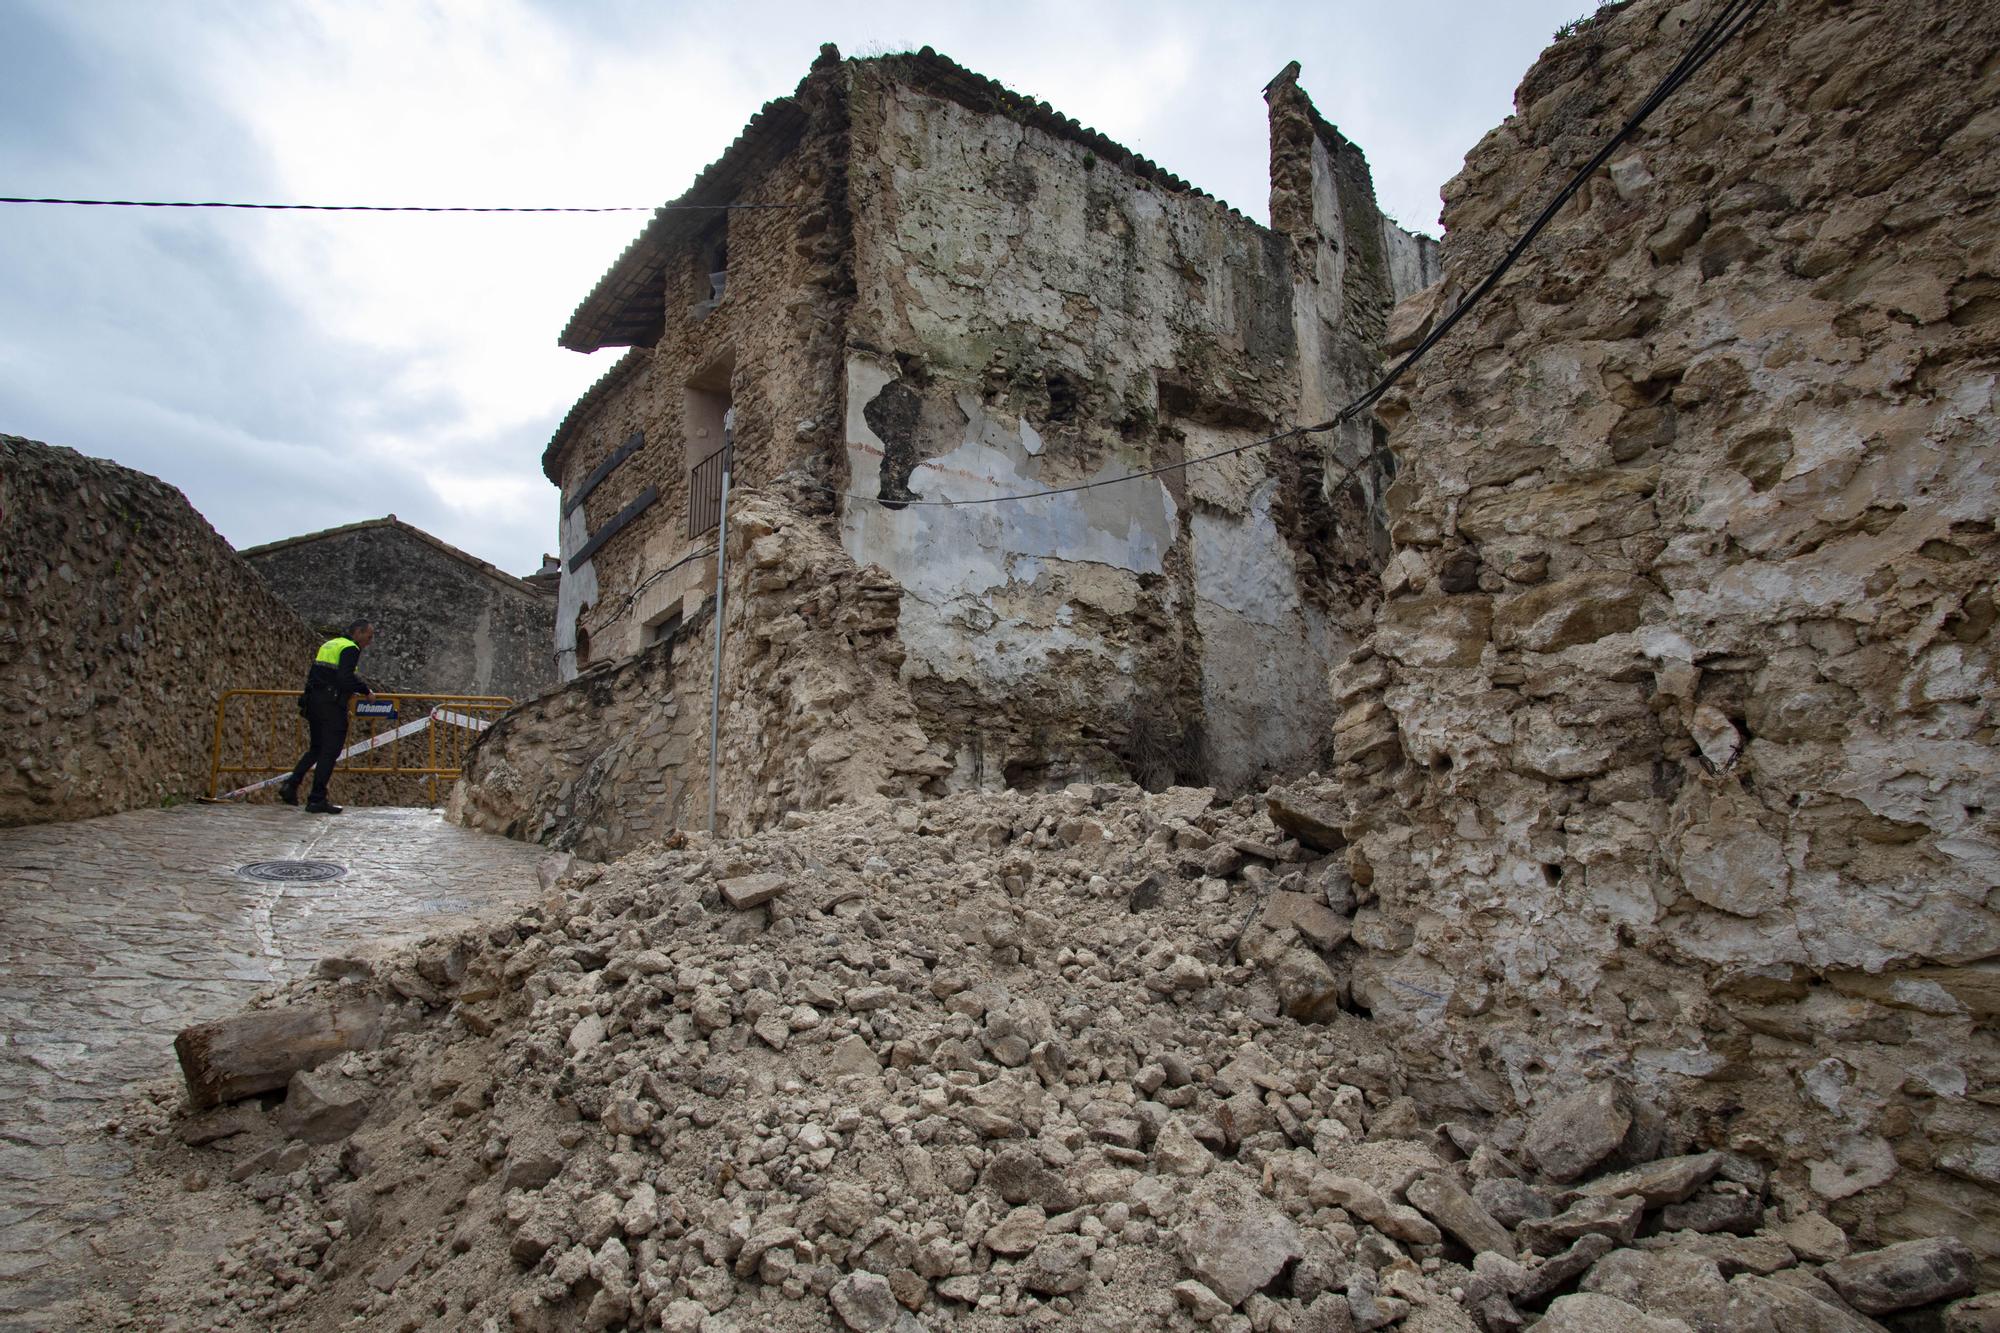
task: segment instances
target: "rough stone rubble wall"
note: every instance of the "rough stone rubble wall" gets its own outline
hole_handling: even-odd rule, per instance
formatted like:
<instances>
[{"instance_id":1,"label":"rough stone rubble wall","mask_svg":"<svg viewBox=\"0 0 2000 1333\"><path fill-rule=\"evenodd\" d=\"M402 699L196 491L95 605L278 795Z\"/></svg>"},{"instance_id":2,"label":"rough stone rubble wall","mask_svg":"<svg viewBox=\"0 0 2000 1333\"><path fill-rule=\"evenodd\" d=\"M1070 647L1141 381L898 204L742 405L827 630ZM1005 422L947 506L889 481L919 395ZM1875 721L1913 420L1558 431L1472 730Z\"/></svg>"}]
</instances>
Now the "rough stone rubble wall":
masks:
<instances>
[{"instance_id":1,"label":"rough stone rubble wall","mask_svg":"<svg viewBox=\"0 0 2000 1333\"><path fill-rule=\"evenodd\" d=\"M661 579L651 577L708 542L689 540L689 464L722 445L719 431L696 437L687 411L690 380L710 389L728 388L734 411L735 481L752 485L834 454L840 415L838 345L851 278L847 252L844 85L838 65L817 65L795 94L812 114L801 143L741 187L740 196L795 206L724 213L707 239L726 238L728 279L721 303L700 311L710 291L707 250L684 250L667 267L663 333L656 345L627 353L638 361L616 373L617 387L573 426L555 475L566 505L585 479L637 430L646 442L561 520L559 542L565 565L556 635L564 680L591 665L626 658L647 646L648 624L676 614L692 621L715 577L712 562L694 560ZM660 498L588 560L570 571L569 558L650 485ZM586 661L575 662L579 625L589 639Z\"/></svg>"},{"instance_id":2,"label":"rough stone rubble wall","mask_svg":"<svg viewBox=\"0 0 2000 1333\"><path fill-rule=\"evenodd\" d=\"M769 496L732 504L725 628L718 830L733 835L772 825L787 811L822 808L880 795L915 795L949 769L914 721L909 695L896 676L903 652L894 632L900 591L879 569L856 567L809 517ZM620 663L608 664L509 713L482 738L452 799L451 817L469 825L602 859L680 829L706 825L709 716L714 642L713 599L679 636Z\"/></svg>"},{"instance_id":3,"label":"rough stone rubble wall","mask_svg":"<svg viewBox=\"0 0 2000 1333\"><path fill-rule=\"evenodd\" d=\"M1778 6L1654 119L1385 410L1402 471L1388 497L1395 546L1375 634L1334 677L1352 870L1370 904L1356 918L1355 996L1435 1061L1436 1095L1504 1106L1616 1071L1664 1091L1705 1138L1795 1164L1793 1180L1864 1236L1960 1234L1989 1260L2000 1254L2000 1050L1992 1028L2000 1006L2000 754L1994 740L1995 387L2000 368L2000 157L2000 9L1932 2ZM1685 46L1692 7L1658 2L1609 11L1548 52L1519 89L1517 114L1481 142L1447 192L1444 283L1393 321L1402 346L1479 276Z\"/></svg>"},{"instance_id":4,"label":"rough stone rubble wall","mask_svg":"<svg viewBox=\"0 0 2000 1333\"><path fill-rule=\"evenodd\" d=\"M78 819L206 793L216 704L220 691L232 687L296 688L315 644L307 628L173 487L145 474L19 437L0 437L0 694L0 826Z\"/></svg>"},{"instance_id":5,"label":"rough stone rubble wall","mask_svg":"<svg viewBox=\"0 0 2000 1333\"><path fill-rule=\"evenodd\" d=\"M554 599L526 587L510 585L396 526L372 526L248 554L247 559L269 584L319 632L336 632L357 615L374 619L377 637L367 651L363 675L379 692L469 693L527 699L554 684Z\"/></svg>"},{"instance_id":6,"label":"rough stone rubble wall","mask_svg":"<svg viewBox=\"0 0 2000 1333\"><path fill-rule=\"evenodd\" d=\"M692 633L715 574L686 536L685 386L715 364L732 363L739 487L803 478L798 514L828 514L836 502L812 483L871 496L973 497L1106 477L1254 441L1358 390L1376 362L1398 272L1421 273L1424 248L1380 217L1362 156L1316 116L1294 81L1274 107L1274 232L1212 200L1096 157L1086 144L980 100L980 79L894 58L816 66L798 93L809 114L799 143L771 160L751 194L809 206L730 216L727 294L703 319L688 311L702 257L689 250L670 261L663 336L614 370L559 435L551 466L569 495L636 430L646 439L562 524L566 557L650 484L661 500L564 580L558 651L587 628L593 662L620 661L645 649L649 626L674 616ZM965 510L843 502L837 521L848 561L885 570L902 608L892 628L911 719L947 764L930 789L1052 785L1094 776L1252 786L1266 771L1300 771L1320 759L1332 716L1321 681L1365 618L1386 539L1378 530L1381 449L1366 425L1151 481L1028 503ZM569 715L571 753L599 755L626 715L618 692L660 665L634 666L536 713ZM654 746L613 781L642 789L591 800L651 810L631 832L674 823L685 746ZM566 795L532 818L508 805L493 825L529 831L574 823ZM802 807L807 781L766 802L772 812ZM1275 147L1279 114L1300 133Z\"/></svg>"},{"instance_id":7,"label":"rough stone rubble wall","mask_svg":"<svg viewBox=\"0 0 2000 1333\"><path fill-rule=\"evenodd\" d=\"M856 65L853 143L856 301L847 332L845 457L850 489L866 497L968 500L1103 479L1257 441L1356 387L1375 362L1391 294L1383 225L1358 151L1334 168L1308 125L1296 178L1273 187L1327 198L1272 232L1200 194L1171 191L1099 158L1087 144L904 81L893 62ZM1265 773L1309 768L1332 718L1317 679L1348 647L1357 568L1369 562L1362 490L1339 522L1349 483L1314 440L1290 451L1253 450L1226 462L1120 486L1003 505L954 508L846 502L841 542L857 561L881 564L902 586L906 676L928 732L953 751L952 789L1054 784L1131 773L1148 782L1209 781L1240 790ZM1357 465L1373 448L1365 426L1330 450Z\"/></svg>"}]
</instances>

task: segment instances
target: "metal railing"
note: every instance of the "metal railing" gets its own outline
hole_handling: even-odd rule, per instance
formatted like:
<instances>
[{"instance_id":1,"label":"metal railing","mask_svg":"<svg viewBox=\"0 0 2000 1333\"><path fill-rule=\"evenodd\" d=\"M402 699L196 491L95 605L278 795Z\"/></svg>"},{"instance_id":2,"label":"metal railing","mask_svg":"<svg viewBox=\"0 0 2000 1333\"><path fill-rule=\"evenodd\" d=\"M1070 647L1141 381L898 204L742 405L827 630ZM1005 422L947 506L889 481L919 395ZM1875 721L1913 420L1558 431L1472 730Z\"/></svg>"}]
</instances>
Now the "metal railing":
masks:
<instances>
[{"instance_id":1,"label":"metal railing","mask_svg":"<svg viewBox=\"0 0 2000 1333\"><path fill-rule=\"evenodd\" d=\"M725 465L724 459L733 446L726 443L689 469L688 536L690 540L711 531L719 525L722 501L722 477Z\"/></svg>"},{"instance_id":2,"label":"metal railing","mask_svg":"<svg viewBox=\"0 0 2000 1333\"><path fill-rule=\"evenodd\" d=\"M352 699L347 743L338 764L339 774L412 780L395 788L400 795L415 796L427 786L430 802L435 803L442 787L461 776L466 758L479 735L514 705L507 697L454 694L380 694ZM228 689L218 699L211 756L210 797L236 799L277 783L289 774L310 741L307 725L297 706L297 690ZM227 792L221 790L224 775L251 780Z\"/></svg>"}]
</instances>

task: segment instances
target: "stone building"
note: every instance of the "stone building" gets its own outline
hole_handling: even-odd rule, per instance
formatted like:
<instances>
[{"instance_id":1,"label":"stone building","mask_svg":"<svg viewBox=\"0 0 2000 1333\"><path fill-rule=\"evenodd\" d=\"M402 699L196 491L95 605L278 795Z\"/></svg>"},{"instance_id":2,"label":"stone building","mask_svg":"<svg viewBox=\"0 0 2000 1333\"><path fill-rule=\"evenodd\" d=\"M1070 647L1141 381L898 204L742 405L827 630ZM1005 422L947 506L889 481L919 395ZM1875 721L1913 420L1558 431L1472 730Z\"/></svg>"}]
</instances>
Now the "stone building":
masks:
<instances>
[{"instance_id":1,"label":"stone building","mask_svg":"<svg viewBox=\"0 0 2000 1333\"><path fill-rule=\"evenodd\" d=\"M228 688L295 688L314 645L310 631L209 525L178 490L142 472L20 437L0 435L0 670L0 826L78 819L197 796L207 791L217 699Z\"/></svg>"},{"instance_id":2,"label":"stone building","mask_svg":"<svg viewBox=\"0 0 2000 1333\"><path fill-rule=\"evenodd\" d=\"M334 633L358 615L374 619L378 637L368 651L364 674L378 690L420 693L460 693L528 699L554 684L553 633L555 599L547 585L517 578L390 515L246 549L242 555L319 634Z\"/></svg>"},{"instance_id":3,"label":"stone building","mask_svg":"<svg viewBox=\"0 0 2000 1333\"><path fill-rule=\"evenodd\" d=\"M1259 439L1329 417L1375 369L1390 305L1435 276L1434 248L1381 216L1362 154L1314 111L1289 67L1266 90L1271 126L1271 227L1252 221L1101 135L930 52L845 61L829 46L793 95L770 103L675 205L660 212L582 303L560 340L575 351L630 348L563 420L543 459L561 493L562 587L554 637L564 678L660 648L681 686L706 685L703 609L711 589L718 450L733 431L734 482L819 525L857 577L896 607L885 654L923 758L889 789L1055 785L1096 775L1247 786L1261 774L1312 766L1334 718L1322 683L1373 595L1384 457L1367 422L1266 447ZM753 823L829 794L808 775L745 795L736 817ZM1105 481L1231 448L1232 458L1122 484L996 505L993 497ZM758 720L737 714L736 736L778 726L786 705ZM572 726L607 743L629 725Z\"/></svg>"}]
</instances>

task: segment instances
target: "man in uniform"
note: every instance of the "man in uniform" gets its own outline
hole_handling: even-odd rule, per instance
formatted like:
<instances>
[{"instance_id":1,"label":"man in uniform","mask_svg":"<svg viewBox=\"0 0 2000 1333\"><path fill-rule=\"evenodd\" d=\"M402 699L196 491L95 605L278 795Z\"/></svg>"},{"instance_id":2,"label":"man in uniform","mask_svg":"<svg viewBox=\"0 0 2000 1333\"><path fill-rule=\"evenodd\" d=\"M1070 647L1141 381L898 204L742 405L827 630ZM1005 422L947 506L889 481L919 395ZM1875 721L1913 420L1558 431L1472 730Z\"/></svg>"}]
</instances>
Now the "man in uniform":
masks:
<instances>
[{"instance_id":1,"label":"man in uniform","mask_svg":"<svg viewBox=\"0 0 2000 1333\"><path fill-rule=\"evenodd\" d=\"M340 814L343 808L328 802L328 783L347 736L349 699L356 694L372 696L372 690L355 672L360 652L372 642L373 628L368 620L357 620L320 647L311 666L298 705L309 726L310 746L278 790L281 801L297 806L298 788L309 767L315 771L306 809L309 813Z\"/></svg>"}]
</instances>

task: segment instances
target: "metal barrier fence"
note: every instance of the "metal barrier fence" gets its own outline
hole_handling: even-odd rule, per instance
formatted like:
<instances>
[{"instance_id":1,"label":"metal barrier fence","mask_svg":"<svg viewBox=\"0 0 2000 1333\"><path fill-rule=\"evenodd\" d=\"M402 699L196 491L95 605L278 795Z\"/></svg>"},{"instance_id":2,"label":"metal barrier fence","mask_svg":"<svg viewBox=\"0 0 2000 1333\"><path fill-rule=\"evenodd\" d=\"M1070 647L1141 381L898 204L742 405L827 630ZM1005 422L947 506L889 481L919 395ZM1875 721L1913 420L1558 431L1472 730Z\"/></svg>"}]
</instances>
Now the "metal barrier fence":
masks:
<instances>
[{"instance_id":1,"label":"metal barrier fence","mask_svg":"<svg viewBox=\"0 0 2000 1333\"><path fill-rule=\"evenodd\" d=\"M394 786L405 800L428 787L429 802L436 803L441 787L461 775L466 756L479 735L514 705L511 699L499 696L419 694L381 694L352 700L348 738L337 768L341 775L411 780ZM210 796L236 800L283 780L309 744L309 730L297 706L297 690L229 689L218 700L212 751ZM222 788L225 775L250 781L226 792Z\"/></svg>"}]
</instances>

